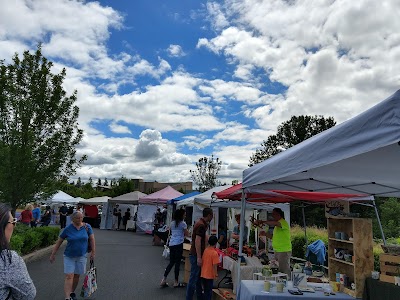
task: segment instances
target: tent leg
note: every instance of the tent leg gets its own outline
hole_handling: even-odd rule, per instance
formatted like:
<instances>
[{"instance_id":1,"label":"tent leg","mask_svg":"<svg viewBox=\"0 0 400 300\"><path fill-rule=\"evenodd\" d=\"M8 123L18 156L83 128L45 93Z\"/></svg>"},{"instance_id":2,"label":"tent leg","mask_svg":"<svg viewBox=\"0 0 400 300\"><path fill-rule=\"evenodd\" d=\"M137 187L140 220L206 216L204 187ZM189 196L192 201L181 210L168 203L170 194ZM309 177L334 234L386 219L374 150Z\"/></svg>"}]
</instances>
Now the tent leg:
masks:
<instances>
[{"instance_id":1,"label":"tent leg","mask_svg":"<svg viewBox=\"0 0 400 300\"><path fill-rule=\"evenodd\" d=\"M382 226L378 211L375 201L376 200L371 201L373 202L373 206L375 210L375 212L377 219L380 229L383 241L383 244L386 245L386 241Z\"/></svg>"},{"instance_id":2,"label":"tent leg","mask_svg":"<svg viewBox=\"0 0 400 300\"><path fill-rule=\"evenodd\" d=\"M309 246L308 245L307 235L306 226L305 212L304 208L304 204L302 204L302 208L303 224L304 228L305 240L305 247Z\"/></svg>"},{"instance_id":3,"label":"tent leg","mask_svg":"<svg viewBox=\"0 0 400 300\"><path fill-rule=\"evenodd\" d=\"M238 259L237 266L238 270L237 271L237 275L236 291L236 295L239 295L239 288L241 280L240 279L240 272L241 260L243 256L243 244L244 238L245 218L245 213L246 201L245 196L244 189L242 189L241 206L241 220L240 225L239 244Z\"/></svg>"}]
</instances>

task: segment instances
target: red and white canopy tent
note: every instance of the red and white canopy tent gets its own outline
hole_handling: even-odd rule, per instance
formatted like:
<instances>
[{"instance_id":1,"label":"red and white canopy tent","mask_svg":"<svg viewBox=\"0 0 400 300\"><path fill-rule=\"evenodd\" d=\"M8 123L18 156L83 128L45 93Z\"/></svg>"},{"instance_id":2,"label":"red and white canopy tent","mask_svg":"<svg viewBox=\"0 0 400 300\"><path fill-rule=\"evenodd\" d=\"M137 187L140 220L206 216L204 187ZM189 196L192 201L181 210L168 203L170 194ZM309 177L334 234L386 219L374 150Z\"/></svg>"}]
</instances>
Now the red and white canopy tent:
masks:
<instances>
[{"instance_id":1,"label":"red and white canopy tent","mask_svg":"<svg viewBox=\"0 0 400 300\"><path fill-rule=\"evenodd\" d=\"M369 109L351 119L306 140L262 162L243 171L242 204L242 211L244 211L246 203L246 194L264 189L269 191L278 190L292 191L360 194L387 197L400 197L400 169L396 165L400 160L400 89L393 95ZM372 203L383 235L378 213L374 199ZM243 238L241 235L239 254L242 255L242 246Z\"/></svg>"},{"instance_id":2,"label":"red and white canopy tent","mask_svg":"<svg viewBox=\"0 0 400 300\"><path fill-rule=\"evenodd\" d=\"M243 201L246 206L249 204L259 204L263 203L267 204L290 203L296 201L306 202L315 204L319 203L324 204L326 201L337 200L347 201L355 203L364 203L374 201L374 197L370 195L354 194L331 193L321 192L288 191L278 190L266 190L253 188L255 189L248 189L244 196L245 201ZM238 184L222 191L213 194L217 199L242 200L243 194L243 189L242 184ZM304 229L306 234L306 226L304 210L304 205L302 206ZM306 241L307 243L307 236Z\"/></svg>"}]
</instances>

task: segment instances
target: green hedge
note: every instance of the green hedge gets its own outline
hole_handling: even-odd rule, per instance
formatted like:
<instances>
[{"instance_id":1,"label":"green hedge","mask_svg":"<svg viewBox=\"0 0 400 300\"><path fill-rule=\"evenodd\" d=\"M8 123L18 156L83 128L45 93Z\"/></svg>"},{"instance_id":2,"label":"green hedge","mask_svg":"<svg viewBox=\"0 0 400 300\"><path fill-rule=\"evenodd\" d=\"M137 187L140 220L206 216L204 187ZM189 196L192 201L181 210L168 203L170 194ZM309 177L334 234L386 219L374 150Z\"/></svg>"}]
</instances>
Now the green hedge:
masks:
<instances>
[{"instance_id":1,"label":"green hedge","mask_svg":"<svg viewBox=\"0 0 400 300\"><path fill-rule=\"evenodd\" d=\"M292 254L292 256L300 258L305 258L306 248L306 244L304 230L301 226L293 226L291 229ZM307 239L308 245L320 239L324 242L327 247L328 245L328 234L326 228L310 227L306 228L307 235Z\"/></svg>"},{"instance_id":2,"label":"green hedge","mask_svg":"<svg viewBox=\"0 0 400 300\"><path fill-rule=\"evenodd\" d=\"M25 225L17 224L12 235L10 243L10 247L21 255L24 255L32 252L38 249L46 247L51 245L55 243L58 238L60 230L58 227L43 227L31 228Z\"/></svg>"}]
</instances>

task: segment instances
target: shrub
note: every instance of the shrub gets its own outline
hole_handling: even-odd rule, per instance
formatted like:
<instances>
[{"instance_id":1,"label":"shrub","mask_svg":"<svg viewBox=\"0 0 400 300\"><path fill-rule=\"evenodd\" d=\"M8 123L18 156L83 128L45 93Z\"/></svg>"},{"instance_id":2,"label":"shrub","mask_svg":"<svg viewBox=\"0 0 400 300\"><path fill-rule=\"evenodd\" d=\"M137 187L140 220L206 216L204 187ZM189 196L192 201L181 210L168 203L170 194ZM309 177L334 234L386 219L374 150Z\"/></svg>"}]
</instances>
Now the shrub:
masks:
<instances>
[{"instance_id":1,"label":"shrub","mask_svg":"<svg viewBox=\"0 0 400 300\"><path fill-rule=\"evenodd\" d=\"M292 254L292 256L305 259L306 249L306 243L305 239L304 228L297 225L292 227L291 228ZM309 245L319 239L323 241L327 248L328 244L328 234L326 228L310 227L306 227L307 235L307 241Z\"/></svg>"},{"instance_id":2,"label":"shrub","mask_svg":"<svg viewBox=\"0 0 400 300\"><path fill-rule=\"evenodd\" d=\"M11 239L10 242L10 247L13 251L14 249L20 256L22 253L22 249L24 242L24 238L22 235L18 234L13 234Z\"/></svg>"},{"instance_id":3,"label":"shrub","mask_svg":"<svg viewBox=\"0 0 400 300\"><path fill-rule=\"evenodd\" d=\"M53 244L57 240L59 233L60 229L55 227L46 227L30 228L27 226L18 224L15 229L11 239L10 244L11 249L17 251L20 255L24 255L32 252L37 249L46 247Z\"/></svg>"},{"instance_id":4,"label":"shrub","mask_svg":"<svg viewBox=\"0 0 400 300\"><path fill-rule=\"evenodd\" d=\"M60 229L59 228L51 227L41 227L43 236L41 247L45 247L49 246L53 244L57 241L59 234Z\"/></svg>"},{"instance_id":5,"label":"shrub","mask_svg":"<svg viewBox=\"0 0 400 300\"><path fill-rule=\"evenodd\" d=\"M42 237L43 235L39 234L41 233L37 231L32 229L32 230L26 232L24 236L24 243L22 249L22 254L27 254L35 250L40 247Z\"/></svg>"}]
</instances>

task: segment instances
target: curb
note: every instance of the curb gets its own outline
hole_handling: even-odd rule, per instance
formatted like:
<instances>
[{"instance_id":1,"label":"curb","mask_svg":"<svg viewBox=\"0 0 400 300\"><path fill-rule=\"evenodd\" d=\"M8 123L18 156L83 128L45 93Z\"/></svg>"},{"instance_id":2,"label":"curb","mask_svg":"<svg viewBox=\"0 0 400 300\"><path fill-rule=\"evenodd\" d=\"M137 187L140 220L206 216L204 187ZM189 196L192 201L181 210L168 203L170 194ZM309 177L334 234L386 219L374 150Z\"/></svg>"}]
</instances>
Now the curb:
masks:
<instances>
[{"instance_id":1,"label":"curb","mask_svg":"<svg viewBox=\"0 0 400 300\"><path fill-rule=\"evenodd\" d=\"M39 260L46 256L50 256L55 244L52 245L42 249L40 249L24 256L22 256L23 259L26 264L29 263ZM65 246L64 243L60 246L59 250Z\"/></svg>"}]
</instances>

